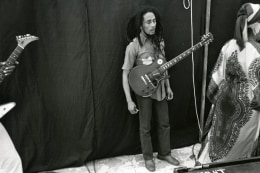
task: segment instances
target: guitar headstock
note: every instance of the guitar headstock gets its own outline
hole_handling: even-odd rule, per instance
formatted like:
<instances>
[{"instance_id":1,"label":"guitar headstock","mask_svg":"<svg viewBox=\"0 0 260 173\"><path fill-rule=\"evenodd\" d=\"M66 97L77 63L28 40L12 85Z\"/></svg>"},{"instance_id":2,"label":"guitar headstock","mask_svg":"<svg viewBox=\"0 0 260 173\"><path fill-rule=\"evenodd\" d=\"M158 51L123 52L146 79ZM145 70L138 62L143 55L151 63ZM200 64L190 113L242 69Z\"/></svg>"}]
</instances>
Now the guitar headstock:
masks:
<instances>
[{"instance_id":1,"label":"guitar headstock","mask_svg":"<svg viewBox=\"0 0 260 173\"><path fill-rule=\"evenodd\" d=\"M18 45L19 46L23 48L25 48L30 42L40 39L38 37L30 35L31 34L27 34L22 36L20 35L21 36L16 36L16 38Z\"/></svg>"},{"instance_id":2,"label":"guitar headstock","mask_svg":"<svg viewBox=\"0 0 260 173\"><path fill-rule=\"evenodd\" d=\"M212 39L214 39L212 34L210 32L202 36L201 41L203 44L208 44L214 40Z\"/></svg>"}]
</instances>

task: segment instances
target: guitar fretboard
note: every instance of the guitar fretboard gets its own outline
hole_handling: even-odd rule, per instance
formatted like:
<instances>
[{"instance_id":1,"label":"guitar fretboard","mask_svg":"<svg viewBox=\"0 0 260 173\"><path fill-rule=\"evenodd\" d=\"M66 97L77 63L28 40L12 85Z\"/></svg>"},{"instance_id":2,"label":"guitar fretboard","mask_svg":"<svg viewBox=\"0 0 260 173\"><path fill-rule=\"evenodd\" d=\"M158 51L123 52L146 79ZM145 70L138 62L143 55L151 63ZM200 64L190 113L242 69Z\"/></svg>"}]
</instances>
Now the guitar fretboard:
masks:
<instances>
[{"instance_id":1,"label":"guitar fretboard","mask_svg":"<svg viewBox=\"0 0 260 173\"><path fill-rule=\"evenodd\" d=\"M14 64L15 64L16 61L23 50L24 49L19 46L17 46L13 52L11 54L8 59L7 59L5 64L1 66L0 71L0 82L1 84L3 80L6 76L5 77L4 72L5 68Z\"/></svg>"},{"instance_id":2,"label":"guitar fretboard","mask_svg":"<svg viewBox=\"0 0 260 173\"><path fill-rule=\"evenodd\" d=\"M203 42L200 42L195 45L184 52L173 59L167 62L166 63L159 67L159 71L161 72L165 72L165 71L173 66L182 60L196 50L200 48L205 44L206 44L206 41L201 41Z\"/></svg>"}]
</instances>

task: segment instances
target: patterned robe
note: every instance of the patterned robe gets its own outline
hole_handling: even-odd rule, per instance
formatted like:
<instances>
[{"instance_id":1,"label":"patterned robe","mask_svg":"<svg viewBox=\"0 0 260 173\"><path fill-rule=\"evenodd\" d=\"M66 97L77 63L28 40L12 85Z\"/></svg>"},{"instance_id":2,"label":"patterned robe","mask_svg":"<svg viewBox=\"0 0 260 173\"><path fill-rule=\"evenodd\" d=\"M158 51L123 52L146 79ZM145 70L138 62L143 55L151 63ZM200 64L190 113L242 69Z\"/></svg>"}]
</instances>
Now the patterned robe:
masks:
<instances>
[{"instance_id":1,"label":"patterned robe","mask_svg":"<svg viewBox=\"0 0 260 173\"><path fill-rule=\"evenodd\" d=\"M236 160L242 158L252 157L256 151L258 140L260 124L260 87L259 83L260 77L260 44L255 42L249 42L245 43L245 48L241 52L235 41L237 40L232 39L222 47L219 57L211 76L211 80L208 87L207 95L212 104L211 110L206 123L205 128L208 128L208 133L202 147L198 161L202 163L202 164L217 161L225 161Z\"/></svg>"}]
</instances>

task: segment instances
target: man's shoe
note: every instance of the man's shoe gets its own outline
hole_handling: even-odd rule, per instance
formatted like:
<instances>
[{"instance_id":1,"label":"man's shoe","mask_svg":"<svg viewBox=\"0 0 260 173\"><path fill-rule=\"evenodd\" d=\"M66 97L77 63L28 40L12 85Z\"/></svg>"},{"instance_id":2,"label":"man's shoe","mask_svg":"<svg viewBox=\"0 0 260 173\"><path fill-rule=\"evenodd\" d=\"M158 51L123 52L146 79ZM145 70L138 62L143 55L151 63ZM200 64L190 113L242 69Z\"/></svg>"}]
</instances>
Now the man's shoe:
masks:
<instances>
[{"instance_id":1,"label":"man's shoe","mask_svg":"<svg viewBox=\"0 0 260 173\"><path fill-rule=\"evenodd\" d=\"M173 165L177 166L181 163L179 161L170 155L164 156L162 156L158 155L157 157L158 159L167 161L168 163Z\"/></svg>"},{"instance_id":2,"label":"man's shoe","mask_svg":"<svg viewBox=\"0 0 260 173\"><path fill-rule=\"evenodd\" d=\"M149 171L154 172L155 170L155 165L154 160L145 160L145 166Z\"/></svg>"}]
</instances>

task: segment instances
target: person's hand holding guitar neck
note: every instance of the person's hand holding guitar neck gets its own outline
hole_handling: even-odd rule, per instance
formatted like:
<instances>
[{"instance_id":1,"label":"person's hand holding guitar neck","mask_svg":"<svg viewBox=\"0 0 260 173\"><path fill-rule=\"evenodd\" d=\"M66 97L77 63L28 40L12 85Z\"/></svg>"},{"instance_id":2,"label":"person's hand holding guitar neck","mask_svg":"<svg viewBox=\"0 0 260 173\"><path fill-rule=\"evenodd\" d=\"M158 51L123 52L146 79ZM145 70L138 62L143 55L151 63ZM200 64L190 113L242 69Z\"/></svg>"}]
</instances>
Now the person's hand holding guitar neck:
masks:
<instances>
[{"instance_id":1,"label":"person's hand holding guitar neck","mask_svg":"<svg viewBox=\"0 0 260 173\"><path fill-rule=\"evenodd\" d=\"M8 76L9 75L14 71L15 67L15 65L12 65L8 66L4 69L3 74L4 76ZM0 67L1 67L6 64L5 60L4 62L0 62ZM15 61L15 64L19 64L19 62L17 61Z\"/></svg>"}]
</instances>

